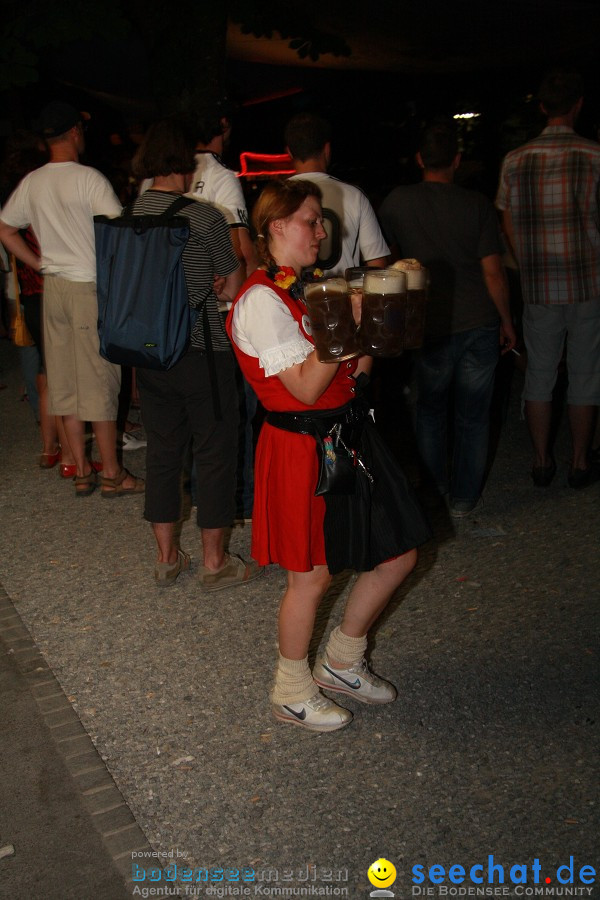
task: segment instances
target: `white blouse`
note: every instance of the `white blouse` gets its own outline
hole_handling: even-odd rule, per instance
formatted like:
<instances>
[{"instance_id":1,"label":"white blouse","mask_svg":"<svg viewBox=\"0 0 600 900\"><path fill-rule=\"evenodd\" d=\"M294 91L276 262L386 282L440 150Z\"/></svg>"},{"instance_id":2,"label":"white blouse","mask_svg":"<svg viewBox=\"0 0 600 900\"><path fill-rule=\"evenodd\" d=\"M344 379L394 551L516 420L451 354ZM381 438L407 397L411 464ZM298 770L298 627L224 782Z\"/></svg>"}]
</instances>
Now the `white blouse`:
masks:
<instances>
[{"instance_id":1,"label":"white blouse","mask_svg":"<svg viewBox=\"0 0 600 900\"><path fill-rule=\"evenodd\" d=\"M298 324L288 308L275 291L264 285L258 284L250 287L235 305L232 322L232 336L237 346L247 355L258 358L260 367L264 369L266 377L276 375L280 372L304 361L315 348L304 336ZM311 328L306 315L307 331Z\"/></svg>"}]
</instances>

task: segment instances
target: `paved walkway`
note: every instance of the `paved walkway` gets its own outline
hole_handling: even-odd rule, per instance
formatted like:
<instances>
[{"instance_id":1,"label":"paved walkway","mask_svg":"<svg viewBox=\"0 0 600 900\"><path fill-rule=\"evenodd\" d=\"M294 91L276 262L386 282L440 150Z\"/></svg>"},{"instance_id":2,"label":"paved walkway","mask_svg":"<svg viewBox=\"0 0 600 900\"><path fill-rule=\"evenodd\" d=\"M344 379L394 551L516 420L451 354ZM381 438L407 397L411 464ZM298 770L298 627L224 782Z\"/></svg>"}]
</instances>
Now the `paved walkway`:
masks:
<instances>
[{"instance_id":1,"label":"paved walkway","mask_svg":"<svg viewBox=\"0 0 600 900\"><path fill-rule=\"evenodd\" d=\"M379 710L348 702L356 716L350 728L336 734L314 735L272 720L267 699L275 650L276 613L285 577L276 567L245 588L203 597L191 574L162 592L152 584L153 544L139 497L104 503L99 494L77 499L71 484L37 467L38 436L28 407L20 401L16 349L0 340L0 408L1 522L0 689L2 698L0 848L15 848L0 860L0 897L34 900L92 900L125 896L259 896L369 896L367 868L382 856L398 870L392 890L397 898L442 895L427 877L431 865L447 867L482 864L487 886L489 857L503 866L505 896L527 896L509 878L513 864L527 866L528 885L534 885L533 860L540 859L542 885L573 858L574 886L584 890L578 872L584 864L598 869L598 651L600 484L578 493L565 486L569 451L563 424L557 447L558 475L549 491L534 489L528 476L529 450L525 426L518 416L519 374L481 511L456 526L440 510L432 513L436 537L422 552L418 569L384 615L370 647L374 667L399 685L399 701ZM346 582L340 577L321 610L318 640L339 620ZM178 881L151 880L152 852L177 865ZM198 535L190 519L184 521L182 545L198 559ZM231 548L247 553L249 530L235 529ZM143 475L144 450L127 453L127 465ZM182 880L182 866L205 880L191 885ZM468 876L461 889L476 890Z\"/></svg>"}]
</instances>

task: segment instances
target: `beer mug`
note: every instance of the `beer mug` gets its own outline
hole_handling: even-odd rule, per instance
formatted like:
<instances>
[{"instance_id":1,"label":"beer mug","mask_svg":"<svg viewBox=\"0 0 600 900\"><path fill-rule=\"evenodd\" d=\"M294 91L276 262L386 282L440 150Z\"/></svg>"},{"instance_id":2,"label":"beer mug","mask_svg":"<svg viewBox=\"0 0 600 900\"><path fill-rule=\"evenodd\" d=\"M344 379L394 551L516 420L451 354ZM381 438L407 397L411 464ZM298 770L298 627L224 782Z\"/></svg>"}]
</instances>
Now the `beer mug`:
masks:
<instances>
[{"instance_id":1,"label":"beer mug","mask_svg":"<svg viewBox=\"0 0 600 900\"><path fill-rule=\"evenodd\" d=\"M358 341L361 352L374 357L391 357L400 355L404 348L404 340L407 298L407 274L398 270L373 268L364 275L361 324L358 336Z\"/></svg>"},{"instance_id":2,"label":"beer mug","mask_svg":"<svg viewBox=\"0 0 600 900\"><path fill-rule=\"evenodd\" d=\"M356 325L353 317L348 285L344 278L330 278L325 280L304 285L304 296L311 325L312 335L319 361L325 363L333 363L356 357L360 353L356 338Z\"/></svg>"},{"instance_id":3,"label":"beer mug","mask_svg":"<svg viewBox=\"0 0 600 900\"><path fill-rule=\"evenodd\" d=\"M366 273L370 271L370 267L364 266L360 267L353 267L345 269L345 278L349 286L350 293L358 293L362 292L364 276Z\"/></svg>"},{"instance_id":4,"label":"beer mug","mask_svg":"<svg viewBox=\"0 0 600 900\"><path fill-rule=\"evenodd\" d=\"M407 296L404 341L403 340L404 349L417 349L422 346L424 337L426 314L428 271L416 260L399 260L392 268L405 272L407 279Z\"/></svg>"}]
</instances>

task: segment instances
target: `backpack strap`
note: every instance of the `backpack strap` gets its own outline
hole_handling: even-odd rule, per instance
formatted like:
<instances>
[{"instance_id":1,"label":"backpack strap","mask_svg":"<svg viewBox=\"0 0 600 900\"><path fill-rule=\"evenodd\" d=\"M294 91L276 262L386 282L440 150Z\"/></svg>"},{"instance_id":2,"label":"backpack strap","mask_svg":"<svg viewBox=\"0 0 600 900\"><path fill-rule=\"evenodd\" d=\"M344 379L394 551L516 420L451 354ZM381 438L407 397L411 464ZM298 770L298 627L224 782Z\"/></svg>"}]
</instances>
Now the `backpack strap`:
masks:
<instances>
[{"instance_id":1,"label":"backpack strap","mask_svg":"<svg viewBox=\"0 0 600 900\"><path fill-rule=\"evenodd\" d=\"M208 315L207 305L205 299L203 310L203 329L208 365L214 416L217 421L222 421L222 414L218 384L216 365Z\"/></svg>"},{"instance_id":2,"label":"backpack strap","mask_svg":"<svg viewBox=\"0 0 600 900\"><path fill-rule=\"evenodd\" d=\"M202 316L202 323L205 351L207 359L213 411L216 421L222 421L222 412L215 359L207 307L207 298L205 297L199 307L190 308L192 327L192 332L198 319Z\"/></svg>"},{"instance_id":3,"label":"backpack strap","mask_svg":"<svg viewBox=\"0 0 600 900\"><path fill-rule=\"evenodd\" d=\"M183 196L179 196L158 218L162 220L167 220L175 216L180 210L196 201L188 197Z\"/></svg>"},{"instance_id":4,"label":"backpack strap","mask_svg":"<svg viewBox=\"0 0 600 900\"><path fill-rule=\"evenodd\" d=\"M192 203L197 202L193 199L182 195L176 198L170 206L156 217L158 220L167 220L176 215L179 211ZM122 217L133 217L147 214L137 214L132 211L138 198L124 207L121 213Z\"/></svg>"}]
</instances>

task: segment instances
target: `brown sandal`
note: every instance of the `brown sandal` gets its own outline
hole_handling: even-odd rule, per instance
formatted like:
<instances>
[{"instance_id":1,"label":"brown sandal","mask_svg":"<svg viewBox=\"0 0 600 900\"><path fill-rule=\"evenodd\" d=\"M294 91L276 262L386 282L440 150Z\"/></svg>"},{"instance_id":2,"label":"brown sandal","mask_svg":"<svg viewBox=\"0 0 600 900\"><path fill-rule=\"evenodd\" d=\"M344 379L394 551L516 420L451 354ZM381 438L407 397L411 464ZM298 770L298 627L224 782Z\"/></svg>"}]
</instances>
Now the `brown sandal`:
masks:
<instances>
[{"instance_id":1,"label":"brown sandal","mask_svg":"<svg viewBox=\"0 0 600 900\"><path fill-rule=\"evenodd\" d=\"M89 473L83 476L78 476L76 475L74 479L76 496L81 497L85 497L91 495L97 487L98 481L98 476L95 470L93 468Z\"/></svg>"},{"instance_id":2,"label":"brown sandal","mask_svg":"<svg viewBox=\"0 0 600 900\"><path fill-rule=\"evenodd\" d=\"M127 469L123 468L118 475L112 478L102 475L101 480L101 494L103 498L111 499L128 495L145 493L145 481L131 474ZM123 487L123 482L129 476L134 479L134 486L130 487Z\"/></svg>"}]
</instances>

